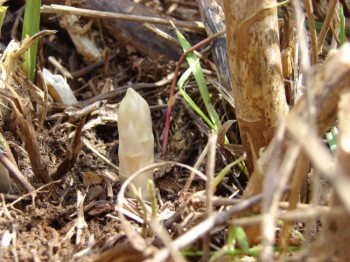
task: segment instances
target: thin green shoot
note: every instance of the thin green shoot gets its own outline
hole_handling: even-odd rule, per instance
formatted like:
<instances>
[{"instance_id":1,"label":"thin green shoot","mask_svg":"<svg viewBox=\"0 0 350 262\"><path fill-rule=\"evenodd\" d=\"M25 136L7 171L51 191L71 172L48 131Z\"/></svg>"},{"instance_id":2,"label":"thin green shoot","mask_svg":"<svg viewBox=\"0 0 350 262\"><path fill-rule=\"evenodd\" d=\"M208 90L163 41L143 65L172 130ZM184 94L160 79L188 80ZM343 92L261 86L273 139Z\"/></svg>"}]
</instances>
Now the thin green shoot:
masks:
<instances>
[{"instance_id":1,"label":"thin green shoot","mask_svg":"<svg viewBox=\"0 0 350 262\"><path fill-rule=\"evenodd\" d=\"M174 94L180 68L180 66L186 58L187 54L188 54L192 52L198 48L207 44L211 41L219 37L225 33L225 29L212 35L200 42L195 45L183 53L176 64L175 70L174 72L174 76L172 80L167 108L166 114L165 123L163 134L162 149L162 154L165 155L167 147L169 134L172 108L175 101Z\"/></svg>"},{"instance_id":2,"label":"thin green shoot","mask_svg":"<svg viewBox=\"0 0 350 262\"><path fill-rule=\"evenodd\" d=\"M290 227L289 230L289 232L301 241L304 242L305 240L305 239L301 233L296 229L294 227ZM277 220L277 222L276 222L279 227L282 227L284 225L284 221L282 220Z\"/></svg>"},{"instance_id":3,"label":"thin green shoot","mask_svg":"<svg viewBox=\"0 0 350 262\"><path fill-rule=\"evenodd\" d=\"M196 104L192 99L186 92L183 88L184 85L193 71L193 70L198 63L199 65L199 60L198 60L188 68L182 75L179 80L177 84L177 86L181 95L182 95L185 100L191 107L204 121L211 129L215 130L215 126L210 120Z\"/></svg>"},{"instance_id":4,"label":"thin green shoot","mask_svg":"<svg viewBox=\"0 0 350 262\"><path fill-rule=\"evenodd\" d=\"M336 142L338 133L338 129L336 127L332 127L330 131L328 132L326 132L326 139L330 149L333 155L335 155L336 149Z\"/></svg>"},{"instance_id":5,"label":"thin green shoot","mask_svg":"<svg viewBox=\"0 0 350 262\"><path fill-rule=\"evenodd\" d=\"M235 247L237 243L241 250L248 250L249 248L249 242L248 242L246 234L243 228L239 226L238 227L234 226L231 226L228 231L227 243L225 248L227 252L225 253L230 256L232 260L236 259Z\"/></svg>"},{"instance_id":6,"label":"thin green shoot","mask_svg":"<svg viewBox=\"0 0 350 262\"><path fill-rule=\"evenodd\" d=\"M155 191L155 185L154 183L150 178L147 182L147 189L149 193L150 197L151 207L151 220L154 220L154 222L157 218L158 209L156 196Z\"/></svg>"},{"instance_id":7,"label":"thin green shoot","mask_svg":"<svg viewBox=\"0 0 350 262\"><path fill-rule=\"evenodd\" d=\"M32 36L38 32L39 32L40 18L40 14L41 0L27 0L25 7L24 19L23 23L22 40L28 37ZM22 68L25 72L30 80L33 81L35 73L36 64L36 60L38 45L38 40L36 40L25 54L24 57L24 61L22 64Z\"/></svg>"},{"instance_id":8,"label":"thin green shoot","mask_svg":"<svg viewBox=\"0 0 350 262\"><path fill-rule=\"evenodd\" d=\"M236 249L231 253L226 252L230 257L234 257L239 255L243 255L257 257L259 254L261 250L259 247L252 247L254 248L244 249ZM188 249L186 250L181 251L181 252L182 255L188 257L200 257L203 255L203 251L195 251ZM217 251L212 251L208 253L212 256L215 255ZM292 248L291 249L287 251L295 251L300 249ZM277 252L278 248L276 248L276 250Z\"/></svg>"},{"instance_id":9,"label":"thin green shoot","mask_svg":"<svg viewBox=\"0 0 350 262\"><path fill-rule=\"evenodd\" d=\"M240 247L240 248L244 250L248 250L249 248L249 242L247 238L247 236L243 228L244 227L236 226L234 228L233 226L234 236L236 240L236 241Z\"/></svg>"},{"instance_id":10,"label":"thin green shoot","mask_svg":"<svg viewBox=\"0 0 350 262\"><path fill-rule=\"evenodd\" d=\"M0 0L0 33L1 35L1 31L3 23L6 13L8 7L7 6L3 6L3 3L6 1L2 1L2 3Z\"/></svg>"},{"instance_id":11,"label":"thin green shoot","mask_svg":"<svg viewBox=\"0 0 350 262\"><path fill-rule=\"evenodd\" d=\"M260 253L261 249L260 247L250 247L252 248L244 249L235 249L232 254L228 254L231 258L231 255L235 256L242 255L256 257L258 257ZM181 251L181 254L187 257L200 257L203 255L203 251L194 251L190 249L186 249L186 250ZM296 246L290 246L287 248L287 252L295 252L300 250L300 247ZM283 251L284 252L286 250L283 250L279 247L274 247L274 251L277 252ZM211 256L215 255L217 251L212 251L209 253Z\"/></svg>"},{"instance_id":12,"label":"thin green shoot","mask_svg":"<svg viewBox=\"0 0 350 262\"><path fill-rule=\"evenodd\" d=\"M335 155L336 149L336 142L338 133L338 129L336 127L332 127L330 131L325 134L327 142L331 151L333 155ZM340 46L344 44L346 41L345 22L345 18L342 4L341 3L339 9L340 25L340 29L339 36Z\"/></svg>"},{"instance_id":13,"label":"thin green shoot","mask_svg":"<svg viewBox=\"0 0 350 262\"><path fill-rule=\"evenodd\" d=\"M223 246L218 250L214 252L210 258L209 262L214 261L220 261L220 257L221 258L226 255L230 257L231 261L239 261L238 254L236 251L236 246L237 244L241 251L248 250L249 250L249 243L247 239L247 237L243 228L241 227L231 226L230 228L229 226L227 237L226 244Z\"/></svg>"},{"instance_id":14,"label":"thin green shoot","mask_svg":"<svg viewBox=\"0 0 350 262\"><path fill-rule=\"evenodd\" d=\"M214 126L214 130L217 130L221 125L220 119L213 105L210 100L210 96L204 75L204 74L201 67L199 63L195 63L200 60L199 59L194 53L191 53L186 56L186 59L190 66L194 66L193 70L193 74L199 88L199 91L204 104L210 119ZM179 40L180 44L185 52L192 47L191 46L190 44L184 36L175 28L176 33Z\"/></svg>"},{"instance_id":15,"label":"thin green shoot","mask_svg":"<svg viewBox=\"0 0 350 262\"><path fill-rule=\"evenodd\" d=\"M224 247L226 253L231 254L230 256L232 260L235 258L233 254L234 254L235 250L236 241L234 227L230 226L232 227L229 227L227 237L227 243Z\"/></svg>"},{"instance_id":16,"label":"thin green shoot","mask_svg":"<svg viewBox=\"0 0 350 262\"><path fill-rule=\"evenodd\" d=\"M129 184L129 187L132 193L137 201L140 205L141 206L143 219L142 230L141 235L145 238L147 237L149 232L147 232L147 210L144 202L141 198L139 194L137 189L133 183Z\"/></svg>"},{"instance_id":17,"label":"thin green shoot","mask_svg":"<svg viewBox=\"0 0 350 262\"><path fill-rule=\"evenodd\" d=\"M285 0L285 1L277 3L276 6L276 7L280 7L286 5L291 1L289 0Z\"/></svg>"},{"instance_id":18,"label":"thin green shoot","mask_svg":"<svg viewBox=\"0 0 350 262\"><path fill-rule=\"evenodd\" d=\"M344 14L343 5L341 4L339 4L339 9L340 25L340 29L339 36L340 46L344 44L346 41L345 23L345 18Z\"/></svg>"},{"instance_id":19,"label":"thin green shoot","mask_svg":"<svg viewBox=\"0 0 350 262\"><path fill-rule=\"evenodd\" d=\"M318 33L321 31L323 24L323 23L319 21L315 21L315 28ZM349 37L350 35L350 28L346 28L344 25L344 35ZM308 20L305 20L304 25L306 29L309 29L309 24ZM283 19L283 16L282 15L278 15L279 20L280 19ZM340 26L342 26L341 24ZM340 18L341 20L341 17Z\"/></svg>"},{"instance_id":20,"label":"thin green shoot","mask_svg":"<svg viewBox=\"0 0 350 262\"><path fill-rule=\"evenodd\" d=\"M150 197L151 207L151 219L150 217L151 223L154 223L157 219L158 208L156 196L155 189L155 185L153 181L154 180L148 179L147 184L147 189ZM148 236L154 236L154 232L151 226L149 229Z\"/></svg>"},{"instance_id":21,"label":"thin green shoot","mask_svg":"<svg viewBox=\"0 0 350 262\"><path fill-rule=\"evenodd\" d=\"M244 157L240 157L233 162L224 167L220 172L214 179L213 183L212 184L212 189L214 193L217 187L225 176L226 176L233 166L237 165L244 160Z\"/></svg>"},{"instance_id":22,"label":"thin green shoot","mask_svg":"<svg viewBox=\"0 0 350 262\"><path fill-rule=\"evenodd\" d=\"M321 31L323 24L322 22L316 21L315 22L315 27L317 32L319 33ZM344 31L346 36L350 36L350 30L349 28L345 28L345 30ZM305 28L309 29L309 24L307 20L306 19L304 23L305 27Z\"/></svg>"}]
</instances>

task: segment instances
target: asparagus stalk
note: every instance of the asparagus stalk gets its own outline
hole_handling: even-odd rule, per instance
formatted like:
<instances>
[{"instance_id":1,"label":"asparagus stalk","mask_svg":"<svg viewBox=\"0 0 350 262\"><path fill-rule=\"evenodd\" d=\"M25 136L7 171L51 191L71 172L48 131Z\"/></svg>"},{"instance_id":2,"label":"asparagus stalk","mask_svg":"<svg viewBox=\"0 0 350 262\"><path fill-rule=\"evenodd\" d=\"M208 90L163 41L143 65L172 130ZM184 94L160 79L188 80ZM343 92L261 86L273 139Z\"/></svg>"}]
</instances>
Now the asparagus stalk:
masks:
<instances>
[{"instance_id":1,"label":"asparagus stalk","mask_svg":"<svg viewBox=\"0 0 350 262\"><path fill-rule=\"evenodd\" d=\"M150 109L145 99L141 97L138 93L131 88L129 88L120 104L118 119L119 145L119 178L122 183L130 176L141 168L151 164L154 162L154 137L152 129L152 123ZM149 199L149 194L147 190L147 182L150 178L153 182L153 172L151 170L143 173L136 177L132 182L145 199ZM133 197L129 191L126 196Z\"/></svg>"}]
</instances>

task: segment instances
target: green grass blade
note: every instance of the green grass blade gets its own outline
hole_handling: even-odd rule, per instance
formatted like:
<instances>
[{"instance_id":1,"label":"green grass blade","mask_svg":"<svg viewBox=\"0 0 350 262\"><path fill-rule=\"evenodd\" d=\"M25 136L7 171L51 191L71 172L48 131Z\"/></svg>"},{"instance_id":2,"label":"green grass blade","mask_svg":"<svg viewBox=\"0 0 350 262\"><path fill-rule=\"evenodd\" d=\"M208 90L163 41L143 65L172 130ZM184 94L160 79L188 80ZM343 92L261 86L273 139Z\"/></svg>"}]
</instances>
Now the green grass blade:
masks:
<instances>
[{"instance_id":1,"label":"green grass blade","mask_svg":"<svg viewBox=\"0 0 350 262\"><path fill-rule=\"evenodd\" d=\"M242 157L240 158L239 158L233 162L224 167L220 172L214 179L213 183L212 184L212 190L215 191L216 189L216 188L222 180L228 173L231 169L233 167L243 161L245 159Z\"/></svg>"},{"instance_id":2,"label":"green grass blade","mask_svg":"<svg viewBox=\"0 0 350 262\"><path fill-rule=\"evenodd\" d=\"M204 74L201 68L199 62L197 65L195 61L199 61L198 57L193 53L186 55L186 59L190 66L194 65L193 74L198 85L200 93L207 111L212 123L214 124L216 131L221 125L220 120L218 115L213 105L210 100L210 96L206 83L204 76ZM184 51L186 51L191 48L190 44L182 34L175 28L177 36L182 47Z\"/></svg>"},{"instance_id":3,"label":"green grass blade","mask_svg":"<svg viewBox=\"0 0 350 262\"><path fill-rule=\"evenodd\" d=\"M186 82L193 71L193 68L197 65L193 64L195 65L190 66L182 75L179 80L177 84L177 86L181 95L182 95L185 100L191 107L204 121L211 129L215 129L215 126L210 120L196 104L188 94L182 88L185 83ZM199 63L199 61L196 61L196 63Z\"/></svg>"},{"instance_id":4,"label":"green grass blade","mask_svg":"<svg viewBox=\"0 0 350 262\"><path fill-rule=\"evenodd\" d=\"M342 4L338 4L340 5L339 10L340 24L340 28L339 37L340 45L343 45L346 41L345 23L345 18L344 13L343 6Z\"/></svg>"},{"instance_id":5,"label":"green grass blade","mask_svg":"<svg viewBox=\"0 0 350 262\"><path fill-rule=\"evenodd\" d=\"M8 7L6 6L1 6L0 9L0 33L1 35L1 30L3 23L6 13Z\"/></svg>"},{"instance_id":6,"label":"green grass blade","mask_svg":"<svg viewBox=\"0 0 350 262\"><path fill-rule=\"evenodd\" d=\"M243 228L239 226L235 227L234 228L235 239L237 240L237 242L241 248L242 249L244 250L249 249L249 244L246 233L245 232Z\"/></svg>"},{"instance_id":7,"label":"green grass blade","mask_svg":"<svg viewBox=\"0 0 350 262\"><path fill-rule=\"evenodd\" d=\"M23 23L22 40L28 37L32 36L39 31L40 19L40 14L41 0L26 0L24 19ZM35 70L36 66L36 60L38 44L38 40L37 39L25 54L24 57L24 61L22 65L22 68L26 73L29 79L32 80L34 79Z\"/></svg>"},{"instance_id":8,"label":"green grass blade","mask_svg":"<svg viewBox=\"0 0 350 262\"><path fill-rule=\"evenodd\" d=\"M330 149L333 155L335 154L336 150L336 142L338 133L338 129L336 127L332 127L331 131L327 132L326 135L326 139Z\"/></svg>"},{"instance_id":9,"label":"green grass blade","mask_svg":"<svg viewBox=\"0 0 350 262\"><path fill-rule=\"evenodd\" d=\"M235 235L235 230L233 226L232 226L228 228L227 242L226 247L227 245L227 252L231 258L233 260L235 257L234 253L235 251L236 240Z\"/></svg>"},{"instance_id":10,"label":"green grass blade","mask_svg":"<svg viewBox=\"0 0 350 262\"><path fill-rule=\"evenodd\" d=\"M276 4L276 7L280 7L286 5L290 2L290 0L286 0L282 2Z\"/></svg>"}]
</instances>

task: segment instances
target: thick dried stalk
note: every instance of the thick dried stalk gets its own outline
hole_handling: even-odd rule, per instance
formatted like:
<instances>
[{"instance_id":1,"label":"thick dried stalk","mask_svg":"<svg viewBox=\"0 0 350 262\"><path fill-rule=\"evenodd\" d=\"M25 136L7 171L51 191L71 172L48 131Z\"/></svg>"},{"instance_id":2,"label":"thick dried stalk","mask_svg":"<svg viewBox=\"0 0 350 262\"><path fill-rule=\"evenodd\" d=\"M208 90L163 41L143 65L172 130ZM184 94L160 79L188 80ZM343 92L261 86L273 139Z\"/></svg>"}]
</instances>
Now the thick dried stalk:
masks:
<instances>
[{"instance_id":1,"label":"thick dried stalk","mask_svg":"<svg viewBox=\"0 0 350 262\"><path fill-rule=\"evenodd\" d=\"M262 0L240 1L225 0L224 5L226 20L226 30L230 64L230 69L232 77L232 86L236 109L236 114L241 134L242 141L244 148L247 153L247 164L249 171L253 171L253 153L258 156L260 148L265 147L268 145L274 133L274 129L278 120L286 115L288 110L284 89L279 44L279 37L277 19L276 1L272 0L260 1Z\"/></svg>"},{"instance_id":2,"label":"thick dried stalk","mask_svg":"<svg viewBox=\"0 0 350 262\"><path fill-rule=\"evenodd\" d=\"M299 144L307 157L311 162L315 170L326 177L332 184L337 194L339 200L348 211L350 210L350 202L348 197L348 193L350 189L350 183L345 175L347 168L339 165L337 170L330 170L329 165L332 161L330 154L320 141L318 134L323 134L328 126L333 122L337 115L337 105L341 94L345 91L349 89L350 73L350 45L344 45L340 50L330 53L322 67L317 70L312 77L313 86L307 86L315 93L314 105L316 109L316 118L317 130L313 130L307 121L308 119L306 96L302 97L297 104L290 112L286 119L278 129L279 131L273 139L258 161L257 167L244 193L245 198L260 193L264 184L264 197L263 204L265 215L270 215L270 220L263 224L263 231L267 232L275 225L276 217L276 206L279 199L276 198L276 191L281 189L287 184L288 180L285 176L290 176L292 170L286 171L283 167L282 163L291 162L292 166L296 164L296 158L292 159L286 154L292 145ZM263 248L266 252L264 257L266 261L271 261L271 244L275 242L272 235L266 234L268 242L265 242ZM293 181L297 177L290 177ZM277 178L274 174L280 174ZM328 193L326 187L324 192ZM325 261L319 259L316 261Z\"/></svg>"},{"instance_id":3,"label":"thick dried stalk","mask_svg":"<svg viewBox=\"0 0 350 262\"><path fill-rule=\"evenodd\" d=\"M315 21L313 11L312 1L310 0L304 0L305 7L307 14L310 30L311 51L311 63L313 64L317 64L318 62L318 58L317 39L317 35L315 27Z\"/></svg>"},{"instance_id":4,"label":"thick dried stalk","mask_svg":"<svg viewBox=\"0 0 350 262\"><path fill-rule=\"evenodd\" d=\"M347 88L350 80L350 58L348 55L350 51L350 45L344 45L340 50L330 53L322 67L318 69L312 77L313 86L310 86L315 94L314 105L317 110L316 113L316 124L318 134L323 134L332 122L335 120L337 111L337 106L341 92ZM292 142L289 137L282 140L276 136L260 158L259 161L259 168L256 168L252 177L244 193L245 198L260 193L262 189L262 184L267 170L267 166L271 163L271 159L268 156L269 152L274 152L283 146ZM307 103L306 98L304 95L290 112L288 117L293 118L299 118L304 121L306 121L308 116L307 109ZM278 157L282 160L285 152L282 150Z\"/></svg>"},{"instance_id":5,"label":"thick dried stalk","mask_svg":"<svg viewBox=\"0 0 350 262\"><path fill-rule=\"evenodd\" d=\"M324 22L320 33L319 32L318 42L317 40L318 53L321 53L322 50L321 49L327 33L329 29L331 21L335 11L338 1L339 0L331 0L329 4L328 9L327 15Z\"/></svg>"},{"instance_id":6,"label":"thick dried stalk","mask_svg":"<svg viewBox=\"0 0 350 262\"><path fill-rule=\"evenodd\" d=\"M336 261L347 261L350 256L350 251L347 245L350 240L350 228L349 213L344 213L337 216L324 215L321 220L322 222L322 229L318 238L313 244L309 255L311 259L321 261L331 260ZM350 110L349 106L350 102L350 90L348 90L342 94L339 104L338 112L339 124L339 134L337 144L336 163L336 168L341 168L349 177L350 171L350 146L349 142L350 136ZM342 206L337 196L334 194L331 204L333 208Z\"/></svg>"}]
</instances>

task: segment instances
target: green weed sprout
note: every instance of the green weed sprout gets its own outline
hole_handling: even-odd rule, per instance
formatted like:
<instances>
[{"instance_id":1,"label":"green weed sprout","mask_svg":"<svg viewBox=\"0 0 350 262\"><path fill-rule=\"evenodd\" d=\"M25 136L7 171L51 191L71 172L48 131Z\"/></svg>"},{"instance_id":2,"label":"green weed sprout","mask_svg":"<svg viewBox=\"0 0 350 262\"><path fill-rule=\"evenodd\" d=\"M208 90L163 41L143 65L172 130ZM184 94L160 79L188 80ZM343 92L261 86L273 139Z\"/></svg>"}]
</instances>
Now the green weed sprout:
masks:
<instances>
[{"instance_id":1,"label":"green weed sprout","mask_svg":"<svg viewBox=\"0 0 350 262\"><path fill-rule=\"evenodd\" d=\"M7 6L3 6L3 5L5 1L6 0L2 0L1 2L0 0L0 33L1 35L1 30L3 23L6 13L8 7Z\"/></svg>"},{"instance_id":2,"label":"green weed sprout","mask_svg":"<svg viewBox=\"0 0 350 262\"><path fill-rule=\"evenodd\" d=\"M244 157L240 157L233 162L225 166L220 172L214 179L212 185L212 190L215 191L217 187L224 177L228 174L232 167L236 166L234 165L239 165L240 163L244 161Z\"/></svg>"},{"instance_id":3,"label":"green weed sprout","mask_svg":"<svg viewBox=\"0 0 350 262\"><path fill-rule=\"evenodd\" d=\"M335 154L336 148L336 141L338 133L338 129L336 127L332 127L330 131L326 133L326 139L330 149L333 155Z\"/></svg>"},{"instance_id":4,"label":"green weed sprout","mask_svg":"<svg viewBox=\"0 0 350 262\"><path fill-rule=\"evenodd\" d=\"M340 46L344 44L346 41L345 23L345 18L344 14L343 5L341 4L339 4L339 9L340 25L340 29L339 36Z\"/></svg>"},{"instance_id":5,"label":"green weed sprout","mask_svg":"<svg viewBox=\"0 0 350 262\"><path fill-rule=\"evenodd\" d=\"M213 105L210 100L210 95L206 83L203 71L199 63L199 59L194 53L190 53L185 57L188 63L192 69L191 70L199 88L199 91L209 117L211 124L208 124L208 119L203 118L203 113L199 114L203 119L210 127L216 131L221 125L219 117ZM183 84L188 78L191 75L188 71L183 74L183 76L188 76L183 78L178 82L178 87L181 86L181 88L179 88L180 92L184 97L184 98L189 104L197 113L199 112L198 107L194 107L194 102L189 100L189 96L185 92L184 90L180 90L182 88ZM175 28L176 33L181 46L185 52L191 48L190 44L184 36Z\"/></svg>"},{"instance_id":6,"label":"green weed sprout","mask_svg":"<svg viewBox=\"0 0 350 262\"><path fill-rule=\"evenodd\" d=\"M27 0L26 2L25 9L23 25L22 36L22 40L28 37L32 36L38 32L39 32L40 18L40 14L41 0ZM30 80L33 81L35 73L36 64L36 60L38 44L38 40L36 40L29 49L24 56L24 61L21 66L24 71L27 75Z\"/></svg>"},{"instance_id":7,"label":"green weed sprout","mask_svg":"<svg viewBox=\"0 0 350 262\"><path fill-rule=\"evenodd\" d=\"M193 74L193 69L199 64L199 60L197 60L183 73L178 82L177 85L178 88L180 93L193 110L198 114L211 129L216 130L216 126L213 123L205 114L196 104L183 88L183 87L191 74L192 72Z\"/></svg>"},{"instance_id":8,"label":"green weed sprout","mask_svg":"<svg viewBox=\"0 0 350 262\"><path fill-rule=\"evenodd\" d=\"M333 155L335 154L336 148L336 141L338 133L338 129L336 127L332 127L330 131L326 133L326 139L330 149ZM339 9L340 25L340 29L339 36L340 46L342 46L346 41L345 19L345 18L342 4L340 4Z\"/></svg>"}]
</instances>

